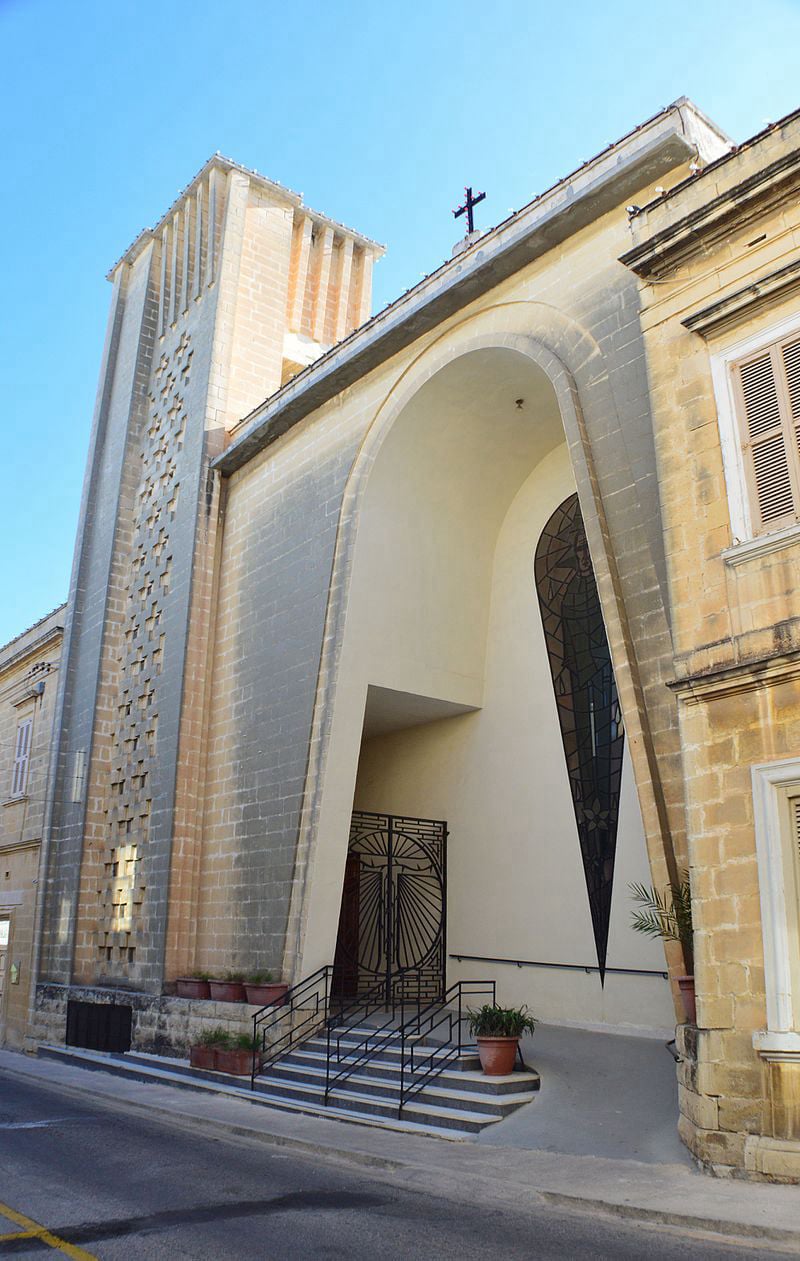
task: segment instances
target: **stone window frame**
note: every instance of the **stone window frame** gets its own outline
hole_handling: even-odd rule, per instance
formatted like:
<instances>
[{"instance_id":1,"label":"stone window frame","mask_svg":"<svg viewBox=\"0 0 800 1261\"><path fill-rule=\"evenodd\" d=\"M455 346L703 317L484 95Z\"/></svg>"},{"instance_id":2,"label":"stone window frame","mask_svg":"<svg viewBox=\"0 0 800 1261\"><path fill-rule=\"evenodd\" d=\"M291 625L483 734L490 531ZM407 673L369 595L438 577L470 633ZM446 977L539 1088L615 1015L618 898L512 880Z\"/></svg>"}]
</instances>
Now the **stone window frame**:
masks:
<instances>
[{"instance_id":1,"label":"stone window frame","mask_svg":"<svg viewBox=\"0 0 800 1261\"><path fill-rule=\"evenodd\" d=\"M751 767L755 833L764 953L767 1031L754 1033L753 1044L760 1053L769 1058L770 1052L800 1054L800 891L797 880L789 807L792 798L800 795L800 757L756 765ZM794 889L794 898L790 900L786 895Z\"/></svg>"},{"instance_id":2,"label":"stone window frame","mask_svg":"<svg viewBox=\"0 0 800 1261\"><path fill-rule=\"evenodd\" d=\"M800 539L800 523L769 530L758 530L754 524L750 500L749 480L742 443L737 386L733 369L739 361L768 348L794 334L800 335L800 314L795 312L764 329L721 348L710 356L711 375L717 413L733 543L722 555L728 564L735 564L753 554L763 555Z\"/></svg>"}]
</instances>

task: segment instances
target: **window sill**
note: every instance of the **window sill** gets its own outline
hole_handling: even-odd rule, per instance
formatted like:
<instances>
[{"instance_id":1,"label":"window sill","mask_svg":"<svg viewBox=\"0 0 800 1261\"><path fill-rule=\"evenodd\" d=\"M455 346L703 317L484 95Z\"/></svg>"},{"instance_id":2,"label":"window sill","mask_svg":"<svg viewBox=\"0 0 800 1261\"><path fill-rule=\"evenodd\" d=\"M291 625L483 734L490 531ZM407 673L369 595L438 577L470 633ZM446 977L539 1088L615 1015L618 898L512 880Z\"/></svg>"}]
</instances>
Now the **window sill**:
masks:
<instances>
[{"instance_id":1,"label":"window sill","mask_svg":"<svg viewBox=\"0 0 800 1261\"><path fill-rule=\"evenodd\" d=\"M22 793L10 797L2 801L2 806L7 807L19 804L27 801L28 797L27 793Z\"/></svg>"},{"instance_id":2,"label":"window sill","mask_svg":"<svg viewBox=\"0 0 800 1261\"><path fill-rule=\"evenodd\" d=\"M761 535L723 550L721 554L725 564L731 567L736 567L753 559L764 557L796 543L800 542L800 522L769 534Z\"/></svg>"},{"instance_id":3,"label":"window sill","mask_svg":"<svg viewBox=\"0 0 800 1261\"><path fill-rule=\"evenodd\" d=\"M752 1040L754 1048L760 1057L768 1061L779 1061L800 1062L800 1033L787 1031L779 1032L762 1032L754 1032Z\"/></svg>"}]
</instances>

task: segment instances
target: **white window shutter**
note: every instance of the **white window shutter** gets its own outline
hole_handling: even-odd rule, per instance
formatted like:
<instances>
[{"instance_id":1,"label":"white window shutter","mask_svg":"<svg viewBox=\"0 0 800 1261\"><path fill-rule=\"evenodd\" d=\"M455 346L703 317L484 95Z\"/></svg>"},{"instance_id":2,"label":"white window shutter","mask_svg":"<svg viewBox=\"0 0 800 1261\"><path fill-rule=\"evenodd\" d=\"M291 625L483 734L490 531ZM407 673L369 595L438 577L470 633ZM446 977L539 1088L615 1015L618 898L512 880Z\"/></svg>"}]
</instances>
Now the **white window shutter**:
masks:
<instances>
[{"instance_id":1,"label":"white window shutter","mask_svg":"<svg viewBox=\"0 0 800 1261\"><path fill-rule=\"evenodd\" d=\"M792 446L794 455L800 458L800 338L784 343L782 350L782 359L786 380L787 395L789 407Z\"/></svg>"},{"instance_id":2,"label":"white window shutter","mask_svg":"<svg viewBox=\"0 0 800 1261\"><path fill-rule=\"evenodd\" d=\"M776 358L770 350L739 365L738 371L743 407L743 446L748 463L752 502L761 527L770 526L775 528L795 518L795 499L786 443L785 427L780 398L780 386L776 371Z\"/></svg>"},{"instance_id":3,"label":"white window shutter","mask_svg":"<svg viewBox=\"0 0 800 1261\"><path fill-rule=\"evenodd\" d=\"M32 719L29 718L21 722L17 727L12 787L12 796L20 795L24 792L26 784L30 752L30 743L32 727Z\"/></svg>"}]
</instances>

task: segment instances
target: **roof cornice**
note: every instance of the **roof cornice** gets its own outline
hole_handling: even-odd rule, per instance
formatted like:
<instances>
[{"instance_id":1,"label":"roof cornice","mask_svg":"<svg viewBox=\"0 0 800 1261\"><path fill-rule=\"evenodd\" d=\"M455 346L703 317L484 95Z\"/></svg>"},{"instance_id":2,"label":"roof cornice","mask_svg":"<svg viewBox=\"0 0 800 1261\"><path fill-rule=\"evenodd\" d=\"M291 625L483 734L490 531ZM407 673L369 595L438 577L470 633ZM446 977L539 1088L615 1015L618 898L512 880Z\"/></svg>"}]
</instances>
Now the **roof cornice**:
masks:
<instances>
[{"instance_id":1,"label":"roof cornice","mask_svg":"<svg viewBox=\"0 0 800 1261\"><path fill-rule=\"evenodd\" d=\"M300 420L453 314L641 190L698 154L698 147L705 148L704 158L711 158L727 145L727 138L683 97L563 179L451 259L303 371L241 421L229 446L212 464L225 476L232 474Z\"/></svg>"},{"instance_id":2,"label":"roof cornice","mask_svg":"<svg viewBox=\"0 0 800 1261\"><path fill-rule=\"evenodd\" d=\"M800 186L800 110L731 151L691 179L682 182L663 197L638 210L631 224L639 240L619 260L644 279L659 279L726 235L732 225L743 226L796 192ZM748 155L760 145L764 150L764 163L759 169L743 177L736 177ZM784 152L770 155L774 139L780 140ZM707 189L707 195L699 204L691 204Z\"/></svg>"},{"instance_id":3,"label":"roof cornice","mask_svg":"<svg viewBox=\"0 0 800 1261\"><path fill-rule=\"evenodd\" d=\"M0 659L0 676L17 666L29 656L37 655L40 651L50 643L61 640L63 633L63 625L52 625L34 639L24 643L14 652Z\"/></svg>"}]
</instances>

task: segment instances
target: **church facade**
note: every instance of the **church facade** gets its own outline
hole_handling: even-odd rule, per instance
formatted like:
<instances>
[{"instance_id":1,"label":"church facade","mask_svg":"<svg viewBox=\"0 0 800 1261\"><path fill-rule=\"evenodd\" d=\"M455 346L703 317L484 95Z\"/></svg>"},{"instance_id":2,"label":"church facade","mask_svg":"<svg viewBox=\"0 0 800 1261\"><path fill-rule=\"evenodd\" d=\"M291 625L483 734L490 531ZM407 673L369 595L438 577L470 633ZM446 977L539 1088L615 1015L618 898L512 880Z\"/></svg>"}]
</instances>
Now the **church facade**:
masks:
<instances>
[{"instance_id":1,"label":"church facade","mask_svg":"<svg viewBox=\"0 0 800 1261\"><path fill-rule=\"evenodd\" d=\"M528 1003L541 1020L635 1031L679 1028L680 1133L705 1164L766 1177L800 1178L800 730L796 580L800 515L800 305L797 254L800 118L793 116L737 148L687 100L677 101L492 230L470 236L447 263L371 319L371 269L382 247L304 206L299 196L217 155L112 270L113 294L73 571L47 808L41 939L32 1036L63 1043L70 1001L130 1007L135 1045L181 1052L198 1014L173 996L178 976L269 968L291 983L337 962L345 986L413 971L433 995L458 978L493 978L503 1003ZM683 1016L676 981L691 966L675 941L663 946L633 933L631 885L677 883L687 870L692 881L697 1023Z\"/></svg>"}]
</instances>

